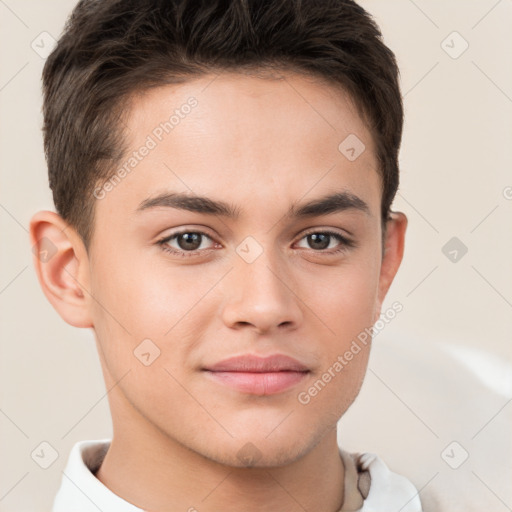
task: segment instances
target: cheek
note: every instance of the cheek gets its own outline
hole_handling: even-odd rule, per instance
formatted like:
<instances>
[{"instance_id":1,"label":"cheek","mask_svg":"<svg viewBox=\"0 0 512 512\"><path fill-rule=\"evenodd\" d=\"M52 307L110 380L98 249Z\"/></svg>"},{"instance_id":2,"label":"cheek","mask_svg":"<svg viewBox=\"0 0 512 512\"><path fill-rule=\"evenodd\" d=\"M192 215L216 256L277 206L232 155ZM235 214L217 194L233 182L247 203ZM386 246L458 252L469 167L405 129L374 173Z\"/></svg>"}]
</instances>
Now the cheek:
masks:
<instances>
[{"instance_id":1,"label":"cheek","mask_svg":"<svg viewBox=\"0 0 512 512\"><path fill-rule=\"evenodd\" d=\"M165 260L165 256L156 256L152 249L146 256L137 255L132 257L116 254L115 261L105 258L93 269L93 294L111 315L107 321L117 320L129 332L138 337L161 337L181 321L200 299L205 295L215 282L215 277L203 271L200 280L197 275L197 269L192 266L174 267Z\"/></svg>"},{"instance_id":2,"label":"cheek","mask_svg":"<svg viewBox=\"0 0 512 512\"><path fill-rule=\"evenodd\" d=\"M356 397L363 381L367 366L370 349L369 338L366 343L355 342L336 354L329 363L322 367L308 383L309 384L298 391L297 402L308 409L311 413L315 412L319 415L333 415L339 418L346 410Z\"/></svg>"},{"instance_id":3,"label":"cheek","mask_svg":"<svg viewBox=\"0 0 512 512\"><path fill-rule=\"evenodd\" d=\"M362 384L366 370L371 346L370 328L373 324L377 301L379 261L369 253L367 257L362 253L357 261L337 268L336 271L317 275L317 279L307 279L310 283L315 281L315 286L306 296L306 302L327 329L322 330L326 334L320 337L318 349L322 352L322 364L317 373L313 386L303 390L302 400L298 397L299 403L318 415L326 414L342 415L356 397Z\"/></svg>"},{"instance_id":4,"label":"cheek","mask_svg":"<svg viewBox=\"0 0 512 512\"><path fill-rule=\"evenodd\" d=\"M361 259L360 263L343 265L331 271L319 273L313 278L309 275L304 276L303 291L304 301L311 309L327 329L325 334L338 341L332 345L332 349L341 349L344 343L356 336L360 332L372 325L376 306L378 286L378 266L370 259Z\"/></svg>"},{"instance_id":5,"label":"cheek","mask_svg":"<svg viewBox=\"0 0 512 512\"><path fill-rule=\"evenodd\" d=\"M205 298L219 278L219 270L202 271L199 279L195 266L171 267L164 257L155 259L154 254L151 261L140 258L116 257L115 263L104 257L92 271L93 314L94 326L110 371L118 379L128 368L137 373L141 370L141 361L136 359L138 352L157 354L154 365L164 367L170 370L184 368L188 360L188 354L202 337L214 313Z\"/></svg>"}]
</instances>

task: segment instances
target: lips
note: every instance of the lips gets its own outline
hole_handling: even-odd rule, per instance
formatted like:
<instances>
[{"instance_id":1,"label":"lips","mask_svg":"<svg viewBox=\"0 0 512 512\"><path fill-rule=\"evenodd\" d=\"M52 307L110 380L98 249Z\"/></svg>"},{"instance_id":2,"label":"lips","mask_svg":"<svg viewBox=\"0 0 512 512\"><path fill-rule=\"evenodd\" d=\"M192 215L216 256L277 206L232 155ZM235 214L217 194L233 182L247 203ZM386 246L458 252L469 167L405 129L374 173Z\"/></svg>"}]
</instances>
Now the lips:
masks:
<instances>
[{"instance_id":1,"label":"lips","mask_svg":"<svg viewBox=\"0 0 512 512\"><path fill-rule=\"evenodd\" d=\"M262 358L251 355L238 356L226 359L205 368L206 375L218 383L232 388L240 392L257 395L270 395L283 392L296 385L304 379L309 372L308 368L297 360L285 355L278 354Z\"/></svg>"},{"instance_id":2,"label":"lips","mask_svg":"<svg viewBox=\"0 0 512 512\"><path fill-rule=\"evenodd\" d=\"M205 369L216 372L243 372L262 373L288 371L301 372L308 371L308 368L295 359L288 356L278 354L266 357L260 357L251 355L237 356L219 362Z\"/></svg>"}]
</instances>

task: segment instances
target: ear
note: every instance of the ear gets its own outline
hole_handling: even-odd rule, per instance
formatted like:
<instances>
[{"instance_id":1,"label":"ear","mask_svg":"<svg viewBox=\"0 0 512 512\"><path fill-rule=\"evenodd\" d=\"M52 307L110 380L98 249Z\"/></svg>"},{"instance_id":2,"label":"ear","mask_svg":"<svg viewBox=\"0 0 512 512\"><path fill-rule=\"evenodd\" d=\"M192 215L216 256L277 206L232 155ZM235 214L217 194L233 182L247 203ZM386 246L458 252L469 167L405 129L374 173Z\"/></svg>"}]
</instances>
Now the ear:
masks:
<instances>
[{"instance_id":1,"label":"ear","mask_svg":"<svg viewBox=\"0 0 512 512\"><path fill-rule=\"evenodd\" d=\"M380 316L383 302L401 263L403 256L405 240L405 235L408 222L407 217L401 212L391 212L386 224L387 228L385 233L384 248L380 273L376 314L374 322L378 320Z\"/></svg>"},{"instance_id":2,"label":"ear","mask_svg":"<svg viewBox=\"0 0 512 512\"><path fill-rule=\"evenodd\" d=\"M89 262L86 250L81 239L75 230L56 213L49 211L40 211L33 216L30 222L30 241L32 248L34 265L42 290L49 301L62 318L70 325L83 328L92 327L90 312L89 277Z\"/></svg>"}]
</instances>

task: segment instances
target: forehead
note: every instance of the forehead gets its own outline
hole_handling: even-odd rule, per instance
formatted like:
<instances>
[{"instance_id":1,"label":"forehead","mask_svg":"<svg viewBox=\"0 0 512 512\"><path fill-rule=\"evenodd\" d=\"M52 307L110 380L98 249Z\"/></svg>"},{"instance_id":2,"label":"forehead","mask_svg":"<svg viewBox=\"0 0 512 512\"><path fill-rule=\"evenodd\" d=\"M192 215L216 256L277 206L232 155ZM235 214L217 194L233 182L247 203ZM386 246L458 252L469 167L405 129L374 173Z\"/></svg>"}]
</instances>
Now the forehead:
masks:
<instances>
[{"instance_id":1,"label":"forehead","mask_svg":"<svg viewBox=\"0 0 512 512\"><path fill-rule=\"evenodd\" d=\"M207 75L182 84L155 88L131 98L126 134L127 150L123 160L116 166L117 178L97 208L135 212L141 201L166 190L189 192L248 206L254 197L287 209L289 203L308 194L314 197L328 190L344 188L364 198L369 203L381 201L374 142L350 97L343 89L309 77L291 73L284 74L279 78L259 77L235 73L223 73L218 75Z\"/></svg>"},{"instance_id":2,"label":"forehead","mask_svg":"<svg viewBox=\"0 0 512 512\"><path fill-rule=\"evenodd\" d=\"M333 140L342 139L346 134L357 133L367 147L373 146L373 141L350 96L340 85L336 86L320 79L291 72L279 74L258 76L246 74L224 72L219 74L212 74L193 79L183 84L158 87L133 96L129 102L128 131L128 142L136 146L142 134L151 133L160 141L160 136L170 135L170 131L165 129L163 134L157 129L170 120L173 138L188 128L218 141L244 144L257 137L279 134L279 140L296 142L299 138L311 140L310 146L318 146L318 142L328 134ZM191 110L187 107L192 101L196 104Z\"/></svg>"}]
</instances>

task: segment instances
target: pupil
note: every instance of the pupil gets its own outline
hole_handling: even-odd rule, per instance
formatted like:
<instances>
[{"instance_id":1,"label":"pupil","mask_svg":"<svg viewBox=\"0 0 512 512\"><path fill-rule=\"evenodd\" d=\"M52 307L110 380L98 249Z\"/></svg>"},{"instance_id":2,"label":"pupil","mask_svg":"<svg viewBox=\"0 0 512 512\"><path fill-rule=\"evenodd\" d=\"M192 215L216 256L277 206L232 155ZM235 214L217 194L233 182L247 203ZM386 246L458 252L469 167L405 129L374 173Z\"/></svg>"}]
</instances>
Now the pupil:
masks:
<instances>
[{"instance_id":1,"label":"pupil","mask_svg":"<svg viewBox=\"0 0 512 512\"><path fill-rule=\"evenodd\" d=\"M186 233L178 236L178 244L181 249L187 250L193 250L197 249L200 245L201 239L200 241L201 235L198 233Z\"/></svg>"},{"instance_id":2,"label":"pupil","mask_svg":"<svg viewBox=\"0 0 512 512\"><path fill-rule=\"evenodd\" d=\"M312 234L308 235L308 241L311 247L317 249L324 249L328 247L329 245L330 239L330 235L320 233L318 234Z\"/></svg>"}]
</instances>

